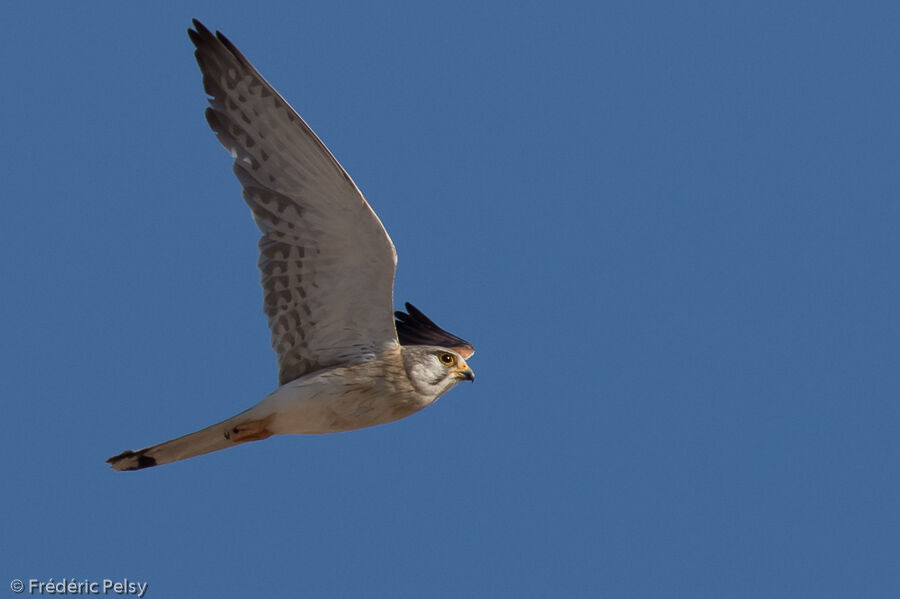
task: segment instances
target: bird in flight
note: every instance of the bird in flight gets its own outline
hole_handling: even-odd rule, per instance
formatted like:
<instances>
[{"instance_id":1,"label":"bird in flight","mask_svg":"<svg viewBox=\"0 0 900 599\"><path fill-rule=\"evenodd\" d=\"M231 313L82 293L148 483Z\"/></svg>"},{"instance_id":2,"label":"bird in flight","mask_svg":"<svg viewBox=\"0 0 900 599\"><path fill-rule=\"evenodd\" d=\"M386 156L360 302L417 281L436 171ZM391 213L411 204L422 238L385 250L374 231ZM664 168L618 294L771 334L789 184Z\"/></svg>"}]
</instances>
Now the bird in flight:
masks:
<instances>
[{"instance_id":1,"label":"bird in flight","mask_svg":"<svg viewBox=\"0 0 900 599\"><path fill-rule=\"evenodd\" d=\"M278 388L248 410L197 432L135 451L129 450L106 460L115 470L136 470L197 456L279 434L314 434L347 431L395 421L423 409L463 380L475 380L466 360L475 352L471 344L442 329L408 302L405 312L393 312L393 283L397 257L391 238L351 178L306 123L222 33L213 33L196 19L188 31L209 100L205 118L221 143L233 158L233 170L243 188L243 196L262 235L258 244L264 307L279 368Z\"/></svg>"}]
</instances>

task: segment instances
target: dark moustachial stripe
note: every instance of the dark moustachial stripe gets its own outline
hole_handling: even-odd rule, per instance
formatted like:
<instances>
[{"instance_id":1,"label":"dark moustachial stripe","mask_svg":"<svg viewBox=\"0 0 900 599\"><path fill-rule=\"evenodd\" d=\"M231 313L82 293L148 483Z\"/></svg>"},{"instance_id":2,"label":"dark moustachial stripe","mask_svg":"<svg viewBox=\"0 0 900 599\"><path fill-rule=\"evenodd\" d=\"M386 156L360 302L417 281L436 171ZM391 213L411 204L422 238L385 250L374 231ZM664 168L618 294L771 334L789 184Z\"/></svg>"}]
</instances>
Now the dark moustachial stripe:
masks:
<instances>
[{"instance_id":1,"label":"dark moustachial stripe","mask_svg":"<svg viewBox=\"0 0 900 599\"><path fill-rule=\"evenodd\" d=\"M445 375L440 376L428 382L431 386L435 386L439 384L445 380L447 378L445 373Z\"/></svg>"}]
</instances>

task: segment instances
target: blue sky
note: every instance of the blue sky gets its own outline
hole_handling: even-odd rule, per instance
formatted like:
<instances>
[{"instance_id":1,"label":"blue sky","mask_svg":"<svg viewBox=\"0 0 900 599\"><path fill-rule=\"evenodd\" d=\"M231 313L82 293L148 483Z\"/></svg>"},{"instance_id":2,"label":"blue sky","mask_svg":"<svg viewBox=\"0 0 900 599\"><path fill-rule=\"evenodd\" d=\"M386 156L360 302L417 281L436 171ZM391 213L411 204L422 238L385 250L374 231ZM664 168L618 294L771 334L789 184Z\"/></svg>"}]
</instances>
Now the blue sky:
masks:
<instances>
[{"instance_id":1,"label":"blue sky","mask_svg":"<svg viewBox=\"0 0 900 599\"><path fill-rule=\"evenodd\" d=\"M148 597L889 597L900 587L900 234L900 84L897 3L771 2L462 2L435 8L424 3L228 2L159 5L115 2L25 2L5 5L0 45L6 91L0 116L4 214L0 226L4 292L0 320L3 406L0 579L124 579L149 582ZM109 456L195 430L247 408L274 388L276 375L256 272L256 232L229 163L202 116L205 100L186 30L193 16L226 33L313 127L358 183L390 232L400 254L395 301L412 301L443 326L474 343L477 383L457 388L427 410L392 425L332 436L278 438L155 469L116 474L102 462Z\"/></svg>"}]
</instances>

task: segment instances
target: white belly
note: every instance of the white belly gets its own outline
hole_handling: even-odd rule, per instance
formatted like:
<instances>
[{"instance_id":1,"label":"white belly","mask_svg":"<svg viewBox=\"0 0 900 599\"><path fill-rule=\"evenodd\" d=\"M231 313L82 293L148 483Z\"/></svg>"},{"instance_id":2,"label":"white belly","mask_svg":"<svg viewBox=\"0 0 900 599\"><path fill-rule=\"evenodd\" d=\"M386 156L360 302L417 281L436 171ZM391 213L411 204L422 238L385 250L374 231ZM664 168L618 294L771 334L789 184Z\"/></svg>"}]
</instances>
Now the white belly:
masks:
<instances>
[{"instance_id":1,"label":"white belly","mask_svg":"<svg viewBox=\"0 0 900 599\"><path fill-rule=\"evenodd\" d=\"M314 434L347 431L391 422L407 416L429 405L434 400L417 393L404 379L400 384L392 383L383 377L362 376L352 368L340 368L315 373L284 385L265 398L249 411L253 419L274 415L267 429L273 434Z\"/></svg>"}]
</instances>

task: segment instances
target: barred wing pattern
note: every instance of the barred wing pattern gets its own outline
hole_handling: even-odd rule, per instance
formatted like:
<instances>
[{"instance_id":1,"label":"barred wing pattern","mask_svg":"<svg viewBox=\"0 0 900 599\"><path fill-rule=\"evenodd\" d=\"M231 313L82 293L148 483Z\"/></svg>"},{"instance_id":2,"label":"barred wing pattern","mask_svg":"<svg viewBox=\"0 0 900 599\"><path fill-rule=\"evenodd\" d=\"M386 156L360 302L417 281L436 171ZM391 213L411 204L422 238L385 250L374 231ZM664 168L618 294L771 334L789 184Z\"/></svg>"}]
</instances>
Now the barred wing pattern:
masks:
<instances>
[{"instance_id":1,"label":"barred wing pattern","mask_svg":"<svg viewBox=\"0 0 900 599\"><path fill-rule=\"evenodd\" d=\"M234 171L243 188L243 195L262 234L259 244L259 266L264 294L264 306L279 367L279 385L321 368L370 358L376 351L398 343L392 312L392 289L397 256L387 232L347 173L303 120L222 33L213 34L196 19L189 32L210 104L205 116L221 143L234 157Z\"/></svg>"}]
</instances>

